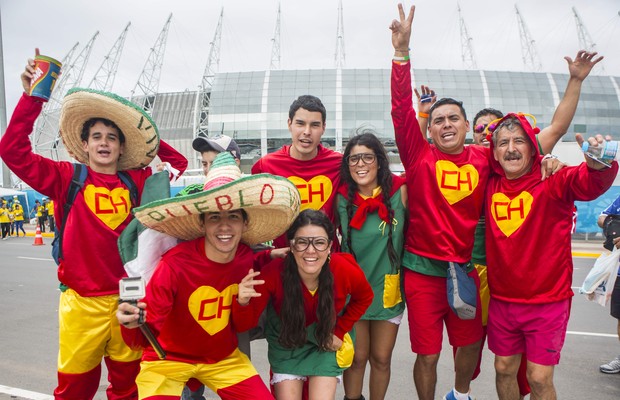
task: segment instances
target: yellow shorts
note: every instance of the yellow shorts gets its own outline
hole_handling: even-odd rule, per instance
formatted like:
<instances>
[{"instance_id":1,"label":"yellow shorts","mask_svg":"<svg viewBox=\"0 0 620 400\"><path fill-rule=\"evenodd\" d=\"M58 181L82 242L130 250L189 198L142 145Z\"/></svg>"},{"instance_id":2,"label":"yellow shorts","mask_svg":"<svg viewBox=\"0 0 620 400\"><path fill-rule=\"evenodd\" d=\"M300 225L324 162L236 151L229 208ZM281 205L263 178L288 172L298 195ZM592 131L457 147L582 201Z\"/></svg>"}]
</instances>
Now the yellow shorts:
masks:
<instances>
[{"instance_id":1,"label":"yellow shorts","mask_svg":"<svg viewBox=\"0 0 620 400\"><path fill-rule=\"evenodd\" d=\"M116 315L118 304L118 295L113 295L90 297L81 297L73 289L68 289L60 295L59 314L59 344L58 371L63 373L78 374L88 372L100 364L103 357L110 357L113 361L124 362L134 361L141 358L143 351L135 351L129 348L122 339L120 328Z\"/></svg>"},{"instance_id":2,"label":"yellow shorts","mask_svg":"<svg viewBox=\"0 0 620 400\"><path fill-rule=\"evenodd\" d=\"M488 313L490 297L490 293L488 284L487 271L487 266L485 265L477 264L473 263L478 273L480 280L480 288L479 288L481 303L482 318L482 322L483 326L487 326L488 317Z\"/></svg>"}]
</instances>

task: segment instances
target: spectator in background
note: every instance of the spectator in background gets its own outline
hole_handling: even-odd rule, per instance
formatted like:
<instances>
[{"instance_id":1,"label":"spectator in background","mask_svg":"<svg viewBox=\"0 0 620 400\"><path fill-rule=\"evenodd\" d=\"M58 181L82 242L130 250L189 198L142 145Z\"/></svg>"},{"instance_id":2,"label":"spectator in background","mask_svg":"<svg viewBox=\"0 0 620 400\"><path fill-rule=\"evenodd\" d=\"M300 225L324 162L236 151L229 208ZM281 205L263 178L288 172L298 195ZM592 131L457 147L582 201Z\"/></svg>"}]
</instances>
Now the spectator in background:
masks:
<instances>
[{"instance_id":1,"label":"spectator in background","mask_svg":"<svg viewBox=\"0 0 620 400\"><path fill-rule=\"evenodd\" d=\"M620 339L620 270L619 270L612 293L610 311L611 316L617 319L617 331L619 341ZM620 195L604 210L598 218L597 222L600 227L603 228L605 219L610 215L620 216ZM599 370L604 373L609 374L616 374L620 373L620 355L619 355L607 363L600 366ZM620 248L620 236L613 239L613 244L618 248ZM618 348L618 354L620 354L620 348Z\"/></svg>"},{"instance_id":2,"label":"spectator in background","mask_svg":"<svg viewBox=\"0 0 620 400\"><path fill-rule=\"evenodd\" d=\"M47 197L43 197L43 204L46 209L47 213L47 217L50 230L50 232L55 233L56 231L55 227L54 210L54 202Z\"/></svg>"}]
</instances>

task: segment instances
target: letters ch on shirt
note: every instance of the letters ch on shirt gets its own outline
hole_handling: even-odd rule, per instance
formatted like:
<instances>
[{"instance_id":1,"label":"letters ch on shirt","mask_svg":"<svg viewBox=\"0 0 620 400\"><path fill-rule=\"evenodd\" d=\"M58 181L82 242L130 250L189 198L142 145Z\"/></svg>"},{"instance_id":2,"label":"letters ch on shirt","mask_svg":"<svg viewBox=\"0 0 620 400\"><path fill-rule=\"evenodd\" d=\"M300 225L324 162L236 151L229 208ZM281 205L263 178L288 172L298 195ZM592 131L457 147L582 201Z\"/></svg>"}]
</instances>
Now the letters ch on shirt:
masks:
<instances>
[{"instance_id":1,"label":"letters ch on shirt","mask_svg":"<svg viewBox=\"0 0 620 400\"><path fill-rule=\"evenodd\" d=\"M479 175L477 170L470 163L459 167L450 161L446 160L438 160L435 165L436 173L436 178L440 191L449 204L454 204L467 197L472 194L477 187L479 182Z\"/></svg>"},{"instance_id":2,"label":"letters ch on shirt","mask_svg":"<svg viewBox=\"0 0 620 400\"><path fill-rule=\"evenodd\" d=\"M110 191L104 187L99 187L89 184L84 188L84 200L90 210L95 215L112 230L116 229L127 218L131 211L131 203L129 191L121 186Z\"/></svg>"},{"instance_id":3,"label":"letters ch on shirt","mask_svg":"<svg viewBox=\"0 0 620 400\"><path fill-rule=\"evenodd\" d=\"M504 193L494 193L492 197L491 205L491 213L499 229L508 237L518 229L523 223L529 214L533 201L533 197L528 191L524 191L511 200Z\"/></svg>"},{"instance_id":4,"label":"letters ch on shirt","mask_svg":"<svg viewBox=\"0 0 620 400\"><path fill-rule=\"evenodd\" d=\"M325 175L318 175L307 181L299 176L289 176L288 178L299 190L301 201L301 210L310 209L320 210L330 197L333 190L333 185L331 180Z\"/></svg>"},{"instance_id":5,"label":"letters ch on shirt","mask_svg":"<svg viewBox=\"0 0 620 400\"><path fill-rule=\"evenodd\" d=\"M211 335L214 335L224 329L229 323L232 307L238 293L238 285L234 284L229 286L221 292L214 288L209 286L201 286L193 292L188 301L188 307L192 316L203 329Z\"/></svg>"}]
</instances>

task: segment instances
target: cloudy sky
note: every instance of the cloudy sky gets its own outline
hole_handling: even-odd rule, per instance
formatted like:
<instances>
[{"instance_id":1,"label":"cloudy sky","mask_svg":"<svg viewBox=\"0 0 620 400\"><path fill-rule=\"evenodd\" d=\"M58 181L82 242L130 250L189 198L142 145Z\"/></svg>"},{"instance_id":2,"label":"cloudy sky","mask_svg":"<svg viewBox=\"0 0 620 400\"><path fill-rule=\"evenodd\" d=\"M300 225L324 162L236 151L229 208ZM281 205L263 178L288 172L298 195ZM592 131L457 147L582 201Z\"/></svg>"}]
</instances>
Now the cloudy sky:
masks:
<instances>
[{"instance_id":1,"label":"cloudy sky","mask_svg":"<svg viewBox=\"0 0 620 400\"><path fill-rule=\"evenodd\" d=\"M21 92L19 77L27 58L32 56L36 46L45 54L62 60L77 41L81 48L99 31L84 77L83 86L87 85L127 23L131 22L113 91L127 97L135 86L149 53L170 13L172 17L159 91L195 90L201 80L220 12L224 7L224 15L219 72L265 70L269 65L278 4L281 4L281 69L330 68L334 66L338 2L334 0L166 0L114 0L96 1L70 0L42 1L0 0L6 95L9 118ZM616 0L518 0L517 4L536 46L544 71L566 72L565 55L574 57L579 47L572 6L576 8L600 53L607 57L595 73L620 76L620 3ZM494 0L461 0L460 5L474 48L479 69L520 71L524 70L514 1ZM343 0L346 68L389 68L392 53L388 24L397 16L396 0ZM456 0L420 0L414 3L405 1L406 10L412 3L417 6L412 38L412 57L415 66L425 68L462 69L460 33Z\"/></svg>"}]
</instances>

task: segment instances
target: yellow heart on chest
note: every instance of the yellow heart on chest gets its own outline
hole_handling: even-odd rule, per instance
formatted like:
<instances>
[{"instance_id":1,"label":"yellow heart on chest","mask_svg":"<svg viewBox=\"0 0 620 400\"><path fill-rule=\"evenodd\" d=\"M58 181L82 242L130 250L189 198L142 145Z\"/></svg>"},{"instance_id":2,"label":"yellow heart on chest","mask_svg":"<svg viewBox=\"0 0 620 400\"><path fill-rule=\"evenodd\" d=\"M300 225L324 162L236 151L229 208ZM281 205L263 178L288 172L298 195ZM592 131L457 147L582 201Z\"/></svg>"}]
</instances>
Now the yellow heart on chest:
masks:
<instances>
[{"instance_id":1,"label":"yellow heart on chest","mask_svg":"<svg viewBox=\"0 0 620 400\"><path fill-rule=\"evenodd\" d=\"M296 186L299 191L301 200L301 206L300 210L309 209L319 210L325 204L332 194L333 188L332 182L326 175L319 175L314 177L309 181L297 176L289 176L288 179Z\"/></svg>"},{"instance_id":2,"label":"yellow heart on chest","mask_svg":"<svg viewBox=\"0 0 620 400\"><path fill-rule=\"evenodd\" d=\"M103 222L112 230L116 229L119 225L123 223L131 211L131 204L129 192L127 189L121 187L110 190L103 187L99 187L89 184L84 190L84 199L89 209Z\"/></svg>"},{"instance_id":3,"label":"yellow heart on chest","mask_svg":"<svg viewBox=\"0 0 620 400\"><path fill-rule=\"evenodd\" d=\"M238 293L238 285L234 284L229 286L221 292L210 286L201 286L193 292L188 301L188 307L192 316L205 331L211 335L214 335L229 325L233 301L235 301Z\"/></svg>"},{"instance_id":4,"label":"yellow heart on chest","mask_svg":"<svg viewBox=\"0 0 620 400\"><path fill-rule=\"evenodd\" d=\"M479 181L479 175L474 166L467 164L460 167L450 161L444 160L439 160L436 164L436 178L439 189L446 200L452 205L472 194L478 185Z\"/></svg>"},{"instance_id":5,"label":"yellow heart on chest","mask_svg":"<svg viewBox=\"0 0 620 400\"><path fill-rule=\"evenodd\" d=\"M504 193L497 193L493 194L491 202L491 213L495 222L501 231L508 237L518 229L523 223L529 214L533 201L533 197L528 191L524 191L511 200Z\"/></svg>"}]
</instances>

